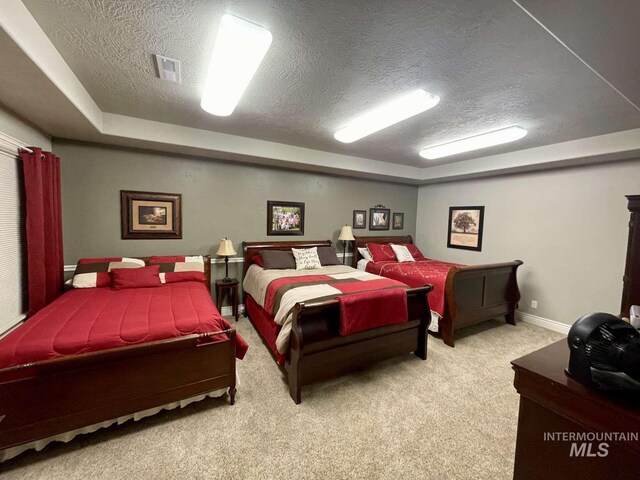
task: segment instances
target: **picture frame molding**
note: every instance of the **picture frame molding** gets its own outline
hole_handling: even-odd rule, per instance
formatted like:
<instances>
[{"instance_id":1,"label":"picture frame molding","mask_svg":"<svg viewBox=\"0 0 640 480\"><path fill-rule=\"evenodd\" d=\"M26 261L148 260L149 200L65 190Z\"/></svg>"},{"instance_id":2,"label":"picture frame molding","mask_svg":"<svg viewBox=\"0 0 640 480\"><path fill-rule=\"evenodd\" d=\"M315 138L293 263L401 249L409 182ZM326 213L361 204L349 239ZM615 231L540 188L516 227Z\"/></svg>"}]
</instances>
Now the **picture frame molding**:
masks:
<instances>
[{"instance_id":1,"label":"picture frame molding","mask_svg":"<svg viewBox=\"0 0 640 480\"><path fill-rule=\"evenodd\" d=\"M374 231L381 231L390 229L391 217L391 209L382 207L373 207L369 209L369 230ZM383 226L375 226L373 221L374 213L381 213L379 212L387 213L387 224Z\"/></svg>"},{"instance_id":2,"label":"picture frame molding","mask_svg":"<svg viewBox=\"0 0 640 480\"><path fill-rule=\"evenodd\" d=\"M484 214L485 206L449 206L448 224L447 229L448 233L447 238L447 247L451 248L474 251L482 251L483 232ZM453 231L452 229L453 213L459 210L479 210L478 227L478 239L477 246L468 246L452 244L452 237Z\"/></svg>"},{"instance_id":3,"label":"picture frame molding","mask_svg":"<svg viewBox=\"0 0 640 480\"><path fill-rule=\"evenodd\" d=\"M366 229L367 227L367 211L365 210L353 210L353 215L352 228L355 229ZM359 213L363 214L363 218L364 222L362 226L357 226L356 223L356 214Z\"/></svg>"},{"instance_id":4,"label":"picture frame molding","mask_svg":"<svg viewBox=\"0 0 640 480\"><path fill-rule=\"evenodd\" d=\"M392 229L395 230L403 230L404 228L404 213L402 212L394 212L392 215ZM400 217L401 219L400 226L396 228L396 216Z\"/></svg>"},{"instance_id":5,"label":"picture frame molding","mask_svg":"<svg viewBox=\"0 0 640 480\"><path fill-rule=\"evenodd\" d=\"M300 236L304 235L305 217L305 202L277 201L267 200L267 236ZM299 231L287 231L273 230L272 226L273 218L273 207L296 207L300 208L300 216L301 218Z\"/></svg>"},{"instance_id":6,"label":"picture frame molding","mask_svg":"<svg viewBox=\"0 0 640 480\"><path fill-rule=\"evenodd\" d=\"M159 239L182 239L182 194L172 193L120 190L121 210L121 239L144 239L148 240ZM137 200L142 201L172 203L172 207L171 218L172 226L171 230L154 231L144 230L135 230L133 222L135 212L133 212L133 202Z\"/></svg>"}]
</instances>

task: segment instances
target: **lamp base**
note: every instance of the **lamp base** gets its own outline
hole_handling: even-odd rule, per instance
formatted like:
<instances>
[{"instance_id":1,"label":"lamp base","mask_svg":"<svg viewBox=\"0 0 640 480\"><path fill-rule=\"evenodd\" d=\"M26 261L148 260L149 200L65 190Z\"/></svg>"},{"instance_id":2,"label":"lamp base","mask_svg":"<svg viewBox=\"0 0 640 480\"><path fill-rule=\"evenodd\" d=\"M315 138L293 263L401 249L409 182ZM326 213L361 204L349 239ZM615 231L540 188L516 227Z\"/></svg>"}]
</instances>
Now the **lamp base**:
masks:
<instances>
[{"instance_id":1,"label":"lamp base","mask_svg":"<svg viewBox=\"0 0 640 480\"><path fill-rule=\"evenodd\" d=\"M226 277L221 280L224 283L228 283L232 282L232 279L228 277Z\"/></svg>"}]
</instances>

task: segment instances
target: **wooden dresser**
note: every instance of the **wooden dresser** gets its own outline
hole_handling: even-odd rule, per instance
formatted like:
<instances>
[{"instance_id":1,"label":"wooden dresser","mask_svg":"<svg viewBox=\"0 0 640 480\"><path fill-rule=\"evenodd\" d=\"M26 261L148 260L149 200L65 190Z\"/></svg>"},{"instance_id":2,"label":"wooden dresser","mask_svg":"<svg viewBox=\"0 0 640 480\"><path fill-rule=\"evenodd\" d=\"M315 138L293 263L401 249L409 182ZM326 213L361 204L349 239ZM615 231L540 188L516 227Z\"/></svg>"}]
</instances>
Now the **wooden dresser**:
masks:
<instances>
[{"instance_id":1,"label":"wooden dresser","mask_svg":"<svg viewBox=\"0 0 640 480\"><path fill-rule=\"evenodd\" d=\"M640 441L619 441L570 439L572 434L634 434L640 437L640 397L617 397L591 389L567 376L564 371L568 364L569 350L566 339L557 342L512 362L515 373L514 385L520 396L520 404L514 473L514 480L585 479L640 479Z\"/></svg>"},{"instance_id":2,"label":"wooden dresser","mask_svg":"<svg viewBox=\"0 0 640 480\"><path fill-rule=\"evenodd\" d=\"M621 316L625 317L629 317L629 312L631 305L640 305L640 195L628 195L628 208L630 212L629 232L628 241L625 271L623 281L623 291L621 309Z\"/></svg>"}]
</instances>

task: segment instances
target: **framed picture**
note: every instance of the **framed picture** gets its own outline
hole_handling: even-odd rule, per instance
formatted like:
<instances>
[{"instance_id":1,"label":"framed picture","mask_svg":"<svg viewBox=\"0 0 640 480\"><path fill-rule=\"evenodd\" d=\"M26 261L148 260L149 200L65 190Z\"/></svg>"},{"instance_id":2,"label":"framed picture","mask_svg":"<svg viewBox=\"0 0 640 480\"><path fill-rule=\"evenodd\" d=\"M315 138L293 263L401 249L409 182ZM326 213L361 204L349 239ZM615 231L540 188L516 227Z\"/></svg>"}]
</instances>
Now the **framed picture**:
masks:
<instances>
[{"instance_id":1,"label":"framed picture","mask_svg":"<svg viewBox=\"0 0 640 480\"><path fill-rule=\"evenodd\" d=\"M466 206L462 207L449 207L448 239L447 248L455 248L468 250L481 251L482 245L484 206Z\"/></svg>"},{"instance_id":2,"label":"framed picture","mask_svg":"<svg viewBox=\"0 0 640 480\"><path fill-rule=\"evenodd\" d=\"M354 210L353 213L353 229L365 229L366 227L366 214L367 214L366 210Z\"/></svg>"},{"instance_id":3,"label":"framed picture","mask_svg":"<svg viewBox=\"0 0 640 480\"><path fill-rule=\"evenodd\" d=\"M267 201L267 235L304 235L304 224L305 204L300 202Z\"/></svg>"},{"instance_id":4,"label":"framed picture","mask_svg":"<svg viewBox=\"0 0 640 480\"><path fill-rule=\"evenodd\" d=\"M390 209L379 207L375 207L370 209L369 230L389 230L390 226Z\"/></svg>"},{"instance_id":5,"label":"framed picture","mask_svg":"<svg viewBox=\"0 0 640 480\"><path fill-rule=\"evenodd\" d=\"M121 231L122 239L182 239L181 194L128 191L121 190Z\"/></svg>"},{"instance_id":6,"label":"framed picture","mask_svg":"<svg viewBox=\"0 0 640 480\"><path fill-rule=\"evenodd\" d=\"M404 213L393 213L392 229L397 230L402 230L404 227Z\"/></svg>"}]
</instances>

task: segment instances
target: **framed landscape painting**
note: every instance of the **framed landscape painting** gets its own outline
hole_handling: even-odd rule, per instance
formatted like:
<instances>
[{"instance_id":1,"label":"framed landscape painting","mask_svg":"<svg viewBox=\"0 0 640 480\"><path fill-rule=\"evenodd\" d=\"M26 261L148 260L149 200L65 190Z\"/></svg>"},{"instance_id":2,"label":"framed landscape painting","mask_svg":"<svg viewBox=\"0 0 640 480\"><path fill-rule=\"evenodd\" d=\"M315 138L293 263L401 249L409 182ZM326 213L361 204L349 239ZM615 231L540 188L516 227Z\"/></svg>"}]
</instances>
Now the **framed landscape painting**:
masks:
<instances>
[{"instance_id":1,"label":"framed landscape painting","mask_svg":"<svg viewBox=\"0 0 640 480\"><path fill-rule=\"evenodd\" d=\"M466 206L462 207L449 207L449 213L448 236L447 248L455 248L468 250L481 251L482 245L484 206Z\"/></svg>"},{"instance_id":2,"label":"framed landscape painting","mask_svg":"<svg viewBox=\"0 0 640 480\"><path fill-rule=\"evenodd\" d=\"M121 233L122 239L182 239L181 194L128 191L121 190Z\"/></svg>"},{"instance_id":3,"label":"framed landscape painting","mask_svg":"<svg viewBox=\"0 0 640 480\"><path fill-rule=\"evenodd\" d=\"M267 235L304 235L304 224L305 204L302 202L267 201Z\"/></svg>"}]
</instances>

